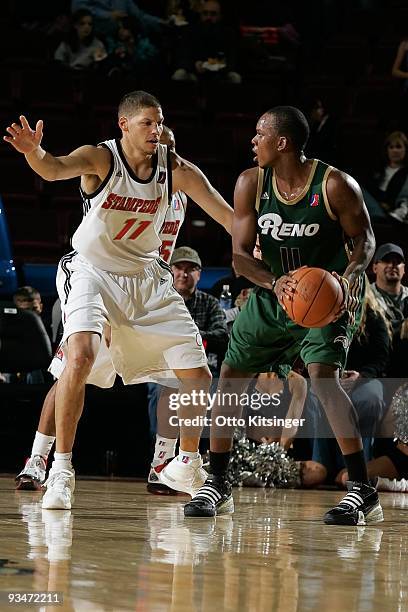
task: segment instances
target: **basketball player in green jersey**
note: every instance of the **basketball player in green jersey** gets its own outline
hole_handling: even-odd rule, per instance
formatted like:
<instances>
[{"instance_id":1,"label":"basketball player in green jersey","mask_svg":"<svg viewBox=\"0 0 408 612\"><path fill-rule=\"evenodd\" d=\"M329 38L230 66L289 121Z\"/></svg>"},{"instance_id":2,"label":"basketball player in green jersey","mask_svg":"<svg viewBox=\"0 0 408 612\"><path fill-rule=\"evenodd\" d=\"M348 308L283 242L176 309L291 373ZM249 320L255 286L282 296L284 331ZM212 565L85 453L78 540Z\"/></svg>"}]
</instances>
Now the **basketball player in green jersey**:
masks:
<instances>
[{"instance_id":1,"label":"basketball player in green jersey","mask_svg":"<svg viewBox=\"0 0 408 612\"><path fill-rule=\"evenodd\" d=\"M252 143L258 167L243 171L236 184L233 230L234 265L237 272L251 280L258 286L252 293L246 306L235 321L221 372L221 390L231 387L231 379L243 379L254 376L258 372L272 371L281 363L292 363L299 354L308 368L313 390L323 405L344 457L349 476L348 493L338 505L326 513L324 520L327 524L362 525L384 519L376 490L369 483L355 411L349 398L340 385L339 378L346 361L347 351L359 318L365 271L373 255L375 242L367 211L358 185L354 179L320 161L305 159L303 152L309 133L307 121L298 108L282 106L268 111L259 119ZM332 272L341 283L344 295L343 305L335 321L322 329L308 329L298 326L287 317L285 304L292 299L296 284L290 272L304 265L320 267ZM226 413L222 406L213 409L210 462L213 476L185 507L185 516L210 516L233 511L231 489L225 478L230 456L231 440L226 431L214 428L215 417ZM253 252L258 233L263 262L253 258ZM242 380L233 384L242 385Z\"/></svg>"}]
</instances>

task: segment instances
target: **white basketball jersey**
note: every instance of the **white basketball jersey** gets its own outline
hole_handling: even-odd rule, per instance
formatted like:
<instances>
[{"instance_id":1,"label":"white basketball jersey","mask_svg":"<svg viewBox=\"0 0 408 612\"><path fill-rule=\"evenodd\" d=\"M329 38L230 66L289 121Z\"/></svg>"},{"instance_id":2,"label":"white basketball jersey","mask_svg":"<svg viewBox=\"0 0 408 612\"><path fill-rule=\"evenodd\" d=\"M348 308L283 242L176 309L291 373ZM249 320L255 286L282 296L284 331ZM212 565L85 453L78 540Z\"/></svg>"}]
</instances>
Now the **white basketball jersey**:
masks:
<instances>
[{"instance_id":1,"label":"white basketball jersey","mask_svg":"<svg viewBox=\"0 0 408 612\"><path fill-rule=\"evenodd\" d=\"M174 250L179 231L185 217L187 202L187 197L184 192L178 191L172 195L171 204L167 211L165 220L160 231L160 238L162 242L160 249L160 257L167 262L169 262Z\"/></svg>"},{"instance_id":2,"label":"white basketball jersey","mask_svg":"<svg viewBox=\"0 0 408 612\"><path fill-rule=\"evenodd\" d=\"M88 195L81 190L84 208L84 216L72 239L74 249L96 267L118 274L133 274L140 270L159 256L159 249L161 245L160 231L169 208L169 182L171 186L171 170L167 146L159 144L157 153L153 158L152 175L146 180L139 179L132 170L126 160L119 140L108 140L103 143L112 153L112 160L110 172L98 189L93 193Z\"/></svg>"}]
</instances>

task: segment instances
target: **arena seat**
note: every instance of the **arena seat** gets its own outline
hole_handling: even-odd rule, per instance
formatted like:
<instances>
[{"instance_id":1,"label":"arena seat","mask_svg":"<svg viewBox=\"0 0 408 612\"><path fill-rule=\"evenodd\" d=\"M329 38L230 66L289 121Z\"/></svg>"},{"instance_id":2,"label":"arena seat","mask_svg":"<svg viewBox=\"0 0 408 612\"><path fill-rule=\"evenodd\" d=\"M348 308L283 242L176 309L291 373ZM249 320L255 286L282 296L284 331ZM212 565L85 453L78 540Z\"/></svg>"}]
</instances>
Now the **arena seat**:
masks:
<instances>
[{"instance_id":1,"label":"arena seat","mask_svg":"<svg viewBox=\"0 0 408 612\"><path fill-rule=\"evenodd\" d=\"M15 307L13 303L3 303L0 307L0 371L7 372L25 372L48 367L52 354L50 341L42 320L37 314L29 310L22 310Z\"/></svg>"}]
</instances>

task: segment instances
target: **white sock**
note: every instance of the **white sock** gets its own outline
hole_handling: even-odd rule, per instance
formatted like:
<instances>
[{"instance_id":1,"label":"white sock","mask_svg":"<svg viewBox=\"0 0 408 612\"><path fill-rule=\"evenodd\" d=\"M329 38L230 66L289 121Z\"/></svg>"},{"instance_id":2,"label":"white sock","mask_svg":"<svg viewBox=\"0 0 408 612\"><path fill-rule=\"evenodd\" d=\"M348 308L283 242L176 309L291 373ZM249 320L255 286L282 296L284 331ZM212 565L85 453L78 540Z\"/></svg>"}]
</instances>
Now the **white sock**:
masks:
<instances>
[{"instance_id":1,"label":"white sock","mask_svg":"<svg viewBox=\"0 0 408 612\"><path fill-rule=\"evenodd\" d=\"M72 452L66 453L62 453L54 452L54 460L51 468L55 471L59 471L63 469L73 471L72 461L71 463L72 457Z\"/></svg>"},{"instance_id":2,"label":"white sock","mask_svg":"<svg viewBox=\"0 0 408 612\"><path fill-rule=\"evenodd\" d=\"M177 460L185 464L189 464L191 462L200 458L200 453L198 452L193 452L183 451L180 447L179 452L179 454L177 458Z\"/></svg>"},{"instance_id":3,"label":"white sock","mask_svg":"<svg viewBox=\"0 0 408 612\"><path fill-rule=\"evenodd\" d=\"M33 444L31 453L31 457L37 455L41 455L47 461L48 456L55 441L55 436L50 436L40 433L42 432L36 431L35 438Z\"/></svg>"},{"instance_id":4,"label":"white sock","mask_svg":"<svg viewBox=\"0 0 408 612\"><path fill-rule=\"evenodd\" d=\"M154 455L152 462L152 466L155 467L164 463L166 460L175 456L175 450L177 442L177 439L171 439L165 438L157 434L155 446Z\"/></svg>"}]
</instances>

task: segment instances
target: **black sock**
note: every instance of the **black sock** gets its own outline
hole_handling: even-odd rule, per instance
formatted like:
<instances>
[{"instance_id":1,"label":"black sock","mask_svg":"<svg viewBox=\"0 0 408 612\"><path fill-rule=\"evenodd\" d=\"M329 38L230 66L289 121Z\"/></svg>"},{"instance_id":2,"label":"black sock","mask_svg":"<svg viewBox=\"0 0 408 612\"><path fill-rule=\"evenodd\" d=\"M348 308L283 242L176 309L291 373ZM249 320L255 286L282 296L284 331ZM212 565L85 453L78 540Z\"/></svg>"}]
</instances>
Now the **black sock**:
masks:
<instances>
[{"instance_id":1,"label":"black sock","mask_svg":"<svg viewBox=\"0 0 408 612\"><path fill-rule=\"evenodd\" d=\"M223 452L216 452L210 451L210 464L211 472L214 476L219 477L225 476L228 469L231 453L231 451Z\"/></svg>"},{"instance_id":2,"label":"black sock","mask_svg":"<svg viewBox=\"0 0 408 612\"><path fill-rule=\"evenodd\" d=\"M348 480L353 481L360 482L365 484L369 484L366 464L363 450L361 450L347 455L343 455L346 466L348 473Z\"/></svg>"}]
</instances>

